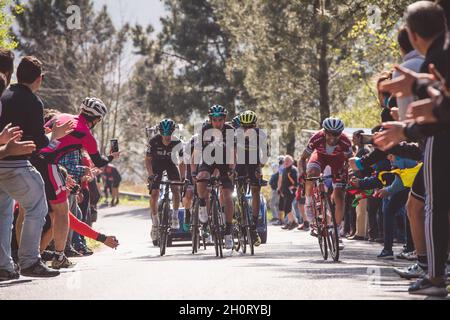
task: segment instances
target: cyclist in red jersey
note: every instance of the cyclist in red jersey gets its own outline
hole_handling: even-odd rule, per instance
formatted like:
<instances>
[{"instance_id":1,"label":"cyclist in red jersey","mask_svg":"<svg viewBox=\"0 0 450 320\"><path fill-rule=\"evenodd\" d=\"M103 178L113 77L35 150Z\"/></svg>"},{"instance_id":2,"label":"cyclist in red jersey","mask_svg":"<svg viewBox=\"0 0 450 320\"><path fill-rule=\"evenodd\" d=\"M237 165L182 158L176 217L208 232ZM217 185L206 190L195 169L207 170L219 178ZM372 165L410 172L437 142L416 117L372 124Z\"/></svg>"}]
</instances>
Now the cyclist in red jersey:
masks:
<instances>
[{"instance_id":1,"label":"cyclist in red jersey","mask_svg":"<svg viewBox=\"0 0 450 320\"><path fill-rule=\"evenodd\" d=\"M68 195L65 184L65 180L57 164L61 157L70 152L84 148L89 154L95 166L102 167L119 157L119 153L111 153L107 158L100 155L96 141L92 134L91 130L103 119L107 112L107 108L101 100L96 98L86 98L81 105L81 111L79 115L61 114L57 115L44 126L51 128L56 124L64 123L70 120L73 122L73 131L64 137L57 140L53 140L48 146L40 150L31 162L41 174L44 181L47 199L51 205L51 215L54 226L55 258L51 266L58 269L64 267L71 267L70 261L65 257L64 252L67 236L69 229L69 220Z\"/></svg>"},{"instance_id":2,"label":"cyclist in red jersey","mask_svg":"<svg viewBox=\"0 0 450 320\"><path fill-rule=\"evenodd\" d=\"M314 135L309 141L307 148L303 153L300 160L301 166L308 177L317 177L323 172L326 166L330 166L333 177L333 197L336 208L336 221L338 225L342 222L344 214L345 202L345 190L344 190L347 173L345 167L347 159L352 156L351 141L343 134L344 124L339 118L326 118L323 123L323 129ZM306 199L305 208L308 219L313 222L312 199L313 183L310 181L306 181L305 188Z\"/></svg>"}]
</instances>

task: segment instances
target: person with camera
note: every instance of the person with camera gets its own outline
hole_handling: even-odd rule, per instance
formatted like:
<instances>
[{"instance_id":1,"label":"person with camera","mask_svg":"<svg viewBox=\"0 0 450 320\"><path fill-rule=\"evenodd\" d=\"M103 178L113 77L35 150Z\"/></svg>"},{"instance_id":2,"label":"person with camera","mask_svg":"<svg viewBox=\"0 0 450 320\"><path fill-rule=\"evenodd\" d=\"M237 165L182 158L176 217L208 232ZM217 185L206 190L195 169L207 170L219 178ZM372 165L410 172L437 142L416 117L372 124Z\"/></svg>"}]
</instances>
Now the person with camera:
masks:
<instances>
[{"instance_id":1,"label":"person with camera","mask_svg":"<svg viewBox=\"0 0 450 320\"><path fill-rule=\"evenodd\" d=\"M416 93L420 100L410 104L407 116L409 122L394 122L383 124L388 129L375 138L376 142L384 151L392 148L407 139L417 141L426 139L424 158L423 173L418 174L416 180L420 182L422 201L426 202L425 227L425 234L427 255L422 257L422 263L428 267L428 275L409 288L410 294L426 294L440 296L444 296L448 294L445 287L445 268L448 255L449 219L448 215L450 204L448 195L445 191L448 183L448 166L450 155L448 144L450 134L448 118L444 120L445 113L441 111L449 108L449 104L442 106L438 101L435 89L432 84L441 74L448 79L448 22L446 18L449 12L448 1L440 1L446 10L434 3L427 1L420 1L408 6L405 15L409 36L414 48L425 55L425 61L421 68L420 74L397 66L402 75L397 79L383 83L383 89L399 96L405 96Z\"/></svg>"},{"instance_id":2,"label":"person with camera","mask_svg":"<svg viewBox=\"0 0 450 320\"><path fill-rule=\"evenodd\" d=\"M59 114L53 117L45 126L48 128L52 128L56 125L70 121L73 124L71 133L55 141L39 151L33 162L33 164L41 174L44 180L46 195L51 207L51 217L54 225L55 256L52 262L52 267L56 269L71 267L72 263L67 258L64 253L69 229L68 218L69 209L68 202L68 194L64 179L57 164L64 155L73 151L83 148L87 151L95 166L101 168L120 156L120 152L111 152L108 157L101 156L95 139L92 132L96 125L100 123L107 113L107 107L99 98L86 98L82 103L80 107L80 112L78 115L64 114Z\"/></svg>"},{"instance_id":3,"label":"person with camera","mask_svg":"<svg viewBox=\"0 0 450 320\"><path fill-rule=\"evenodd\" d=\"M159 235L158 230L159 225L158 210L158 202L160 191L160 184L165 171L170 181L185 181L185 165L183 161L179 161L179 164L177 168L177 155L181 160L183 156L183 145L182 141L173 135L176 128L175 122L171 119L163 119L159 124L157 128L159 133L149 140L145 159L145 163L148 176L148 185L151 197L150 202L150 210L152 221L151 238L154 244L158 239ZM173 210L171 224L171 229L180 229L178 214L181 198L180 187L173 185L171 187L173 198Z\"/></svg>"}]
</instances>

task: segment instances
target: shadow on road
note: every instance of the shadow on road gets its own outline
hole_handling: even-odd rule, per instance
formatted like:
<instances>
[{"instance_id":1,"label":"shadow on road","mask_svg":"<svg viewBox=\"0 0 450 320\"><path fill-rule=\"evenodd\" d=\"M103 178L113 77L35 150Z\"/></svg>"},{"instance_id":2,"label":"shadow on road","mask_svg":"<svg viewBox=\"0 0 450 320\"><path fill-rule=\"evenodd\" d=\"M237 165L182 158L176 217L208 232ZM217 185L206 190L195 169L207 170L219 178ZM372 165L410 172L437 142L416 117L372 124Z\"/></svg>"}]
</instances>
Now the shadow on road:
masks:
<instances>
[{"instance_id":1,"label":"shadow on road","mask_svg":"<svg viewBox=\"0 0 450 320\"><path fill-rule=\"evenodd\" d=\"M127 211L118 212L106 213L99 212L99 218L106 218L127 217L138 218L143 219L150 220L150 213L148 208L137 208L139 209L134 209Z\"/></svg>"}]
</instances>

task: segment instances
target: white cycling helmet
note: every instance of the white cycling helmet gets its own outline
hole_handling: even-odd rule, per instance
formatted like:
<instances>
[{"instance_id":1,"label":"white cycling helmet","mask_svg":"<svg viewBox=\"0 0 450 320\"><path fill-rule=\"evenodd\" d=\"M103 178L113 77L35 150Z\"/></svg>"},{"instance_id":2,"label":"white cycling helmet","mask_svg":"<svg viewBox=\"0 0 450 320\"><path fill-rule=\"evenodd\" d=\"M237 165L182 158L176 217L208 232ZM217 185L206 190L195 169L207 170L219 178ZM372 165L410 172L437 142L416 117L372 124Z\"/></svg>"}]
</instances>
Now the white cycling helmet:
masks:
<instances>
[{"instance_id":1,"label":"white cycling helmet","mask_svg":"<svg viewBox=\"0 0 450 320\"><path fill-rule=\"evenodd\" d=\"M345 127L343 121L338 118L329 117L324 120L322 126L327 132L334 133L342 133Z\"/></svg>"},{"instance_id":2,"label":"white cycling helmet","mask_svg":"<svg viewBox=\"0 0 450 320\"><path fill-rule=\"evenodd\" d=\"M103 101L97 98L88 98L90 97L86 98L85 99L81 105L81 112L89 116L95 117L99 117L103 119L107 112L108 111L106 106L103 102Z\"/></svg>"}]
</instances>

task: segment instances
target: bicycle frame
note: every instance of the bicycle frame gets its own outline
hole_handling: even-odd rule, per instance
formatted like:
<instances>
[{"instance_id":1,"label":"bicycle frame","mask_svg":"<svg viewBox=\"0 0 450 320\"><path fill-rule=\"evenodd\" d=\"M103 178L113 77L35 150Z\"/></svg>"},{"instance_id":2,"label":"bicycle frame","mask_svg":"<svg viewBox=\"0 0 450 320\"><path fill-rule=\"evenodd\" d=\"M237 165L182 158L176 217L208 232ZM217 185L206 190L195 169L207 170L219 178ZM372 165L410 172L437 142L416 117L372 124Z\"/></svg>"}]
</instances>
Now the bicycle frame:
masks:
<instances>
[{"instance_id":1,"label":"bicycle frame","mask_svg":"<svg viewBox=\"0 0 450 320\"><path fill-rule=\"evenodd\" d=\"M327 260L329 251L334 261L338 261L339 255L339 250L337 228L334 209L329 196L325 187L324 181L333 176L324 176L322 175L318 177L307 178L306 180L314 182L312 198L313 200L312 207L315 219L315 226L317 229L317 235L321 252L325 260Z\"/></svg>"}]
</instances>

